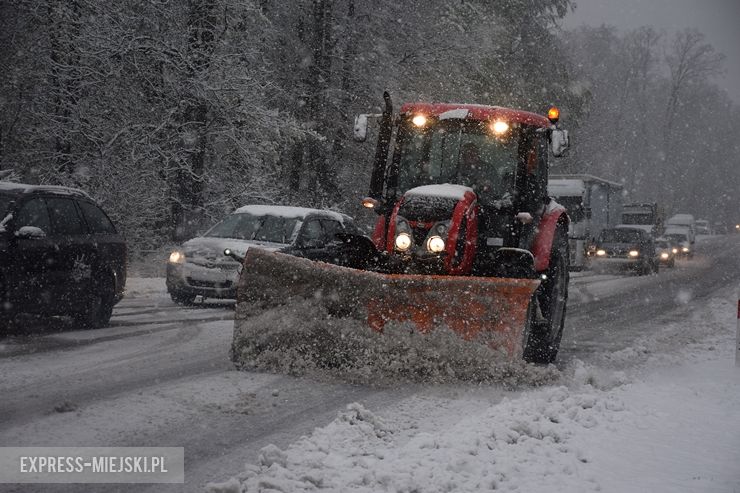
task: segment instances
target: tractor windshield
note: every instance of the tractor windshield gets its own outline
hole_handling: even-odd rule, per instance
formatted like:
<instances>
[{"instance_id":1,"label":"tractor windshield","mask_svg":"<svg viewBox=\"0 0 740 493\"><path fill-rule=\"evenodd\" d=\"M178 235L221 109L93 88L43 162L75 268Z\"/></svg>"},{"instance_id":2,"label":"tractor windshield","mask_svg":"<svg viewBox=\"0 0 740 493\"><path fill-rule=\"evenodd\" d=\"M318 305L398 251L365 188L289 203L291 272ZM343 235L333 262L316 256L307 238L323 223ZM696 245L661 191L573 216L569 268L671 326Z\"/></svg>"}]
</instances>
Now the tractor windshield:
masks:
<instances>
[{"instance_id":1,"label":"tractor windshield","mask_svg":"<svg viewBox=\"0 0 740 493\"><path fill-rule=\"evenodd\" d=\"M475 122L456 120L443 120L426 125L420 128L410 125L402 127L399 137L399 142L394 160L397 166L397 189L402 192L421 185L451 183L469 186L479 193L483 193L493 197L501 197L513 188L515 171L517 166L521 131L516 128L510 129L501 135L496 135L486 122Z\"/></svg>"}]
</instances>

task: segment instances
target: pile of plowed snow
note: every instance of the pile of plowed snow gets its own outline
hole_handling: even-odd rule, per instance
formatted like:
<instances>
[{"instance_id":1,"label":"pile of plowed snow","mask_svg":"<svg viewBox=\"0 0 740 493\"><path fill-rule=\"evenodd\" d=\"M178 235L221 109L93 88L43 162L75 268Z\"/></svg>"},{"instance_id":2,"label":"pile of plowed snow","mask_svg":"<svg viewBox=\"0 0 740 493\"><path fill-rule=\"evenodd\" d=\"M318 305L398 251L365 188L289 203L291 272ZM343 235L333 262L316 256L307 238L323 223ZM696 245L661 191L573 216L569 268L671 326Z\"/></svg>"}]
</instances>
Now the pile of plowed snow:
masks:
<instances>
[{"instance_id":1,"label":"pile of plowed snow","mask_svg":"<svg viewBox=\"0 0 740 493\"><path fill-rule=\"evenodd\" d=\"M284 306L247 314L243 312L237 313L232 352L232 359L238 367L295 375L312 374L327 374L352 383L383 384L401 381L418 381L438 383L461 381L499 383L509 387L539 385L551 383L558 378L559 372L553 367L538 367L520 362L507 362L505 356L483 344L466 341L444 326L428 334L420 334L407 324L388 323L382 334L373 331L362 321L354 318L333 316L319 303L313 300L300 300ZM240 304L237 311L254 309Z\"/></svg>"},{"instance_id":2,"label":"pile of plowed snow","mask_svg":"<svg viewBox=\"0 0 740 493\"><path fill-rule=\"evenodd\" d=\"M242 472L225 483L207 485L208 493L233 493L257 491L354 491L433 492L501 490L508 491L599 491L598 483L589 476L588 458L577 445L579 437L600 423L623 419L624 405L620 400L589 389L585 392L570 391L563 386L524 394L517 400L505 400L497 405L486 408L469 407L455 422L435 431L420 431L409 435L396 427L393 421L387 422L357 403L351 404L330 424L299 440L284 451L273 445L261 449L257 464L248 464Z\"/></svg>"}]
</instances>

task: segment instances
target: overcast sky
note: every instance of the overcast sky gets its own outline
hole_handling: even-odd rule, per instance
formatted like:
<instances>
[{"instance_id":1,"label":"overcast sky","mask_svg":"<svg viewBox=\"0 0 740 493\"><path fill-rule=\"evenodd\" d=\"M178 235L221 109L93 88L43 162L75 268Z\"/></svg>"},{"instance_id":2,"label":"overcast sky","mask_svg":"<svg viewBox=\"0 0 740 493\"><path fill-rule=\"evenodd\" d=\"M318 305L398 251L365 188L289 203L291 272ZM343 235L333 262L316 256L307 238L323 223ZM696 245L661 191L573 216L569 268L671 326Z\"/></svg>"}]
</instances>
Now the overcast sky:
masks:
<instances>
[{"instance_id":1,"label":"overcast sky","mask_svg":"<svg viewBox=\"0 0 740 493\"><path fill-rule=\"evenodd\" d=\"M608 24L624 30L632 29L645 25L652 25L669 33L688 27L693 27L702 31L716 50L725 54L726 75L717 80L717 84L727 90L734 100L740 103L740 0L575 0L577 7L563 22L563 27L569 29L584 24L595 26Z\"/></svg>"}]
</instances>

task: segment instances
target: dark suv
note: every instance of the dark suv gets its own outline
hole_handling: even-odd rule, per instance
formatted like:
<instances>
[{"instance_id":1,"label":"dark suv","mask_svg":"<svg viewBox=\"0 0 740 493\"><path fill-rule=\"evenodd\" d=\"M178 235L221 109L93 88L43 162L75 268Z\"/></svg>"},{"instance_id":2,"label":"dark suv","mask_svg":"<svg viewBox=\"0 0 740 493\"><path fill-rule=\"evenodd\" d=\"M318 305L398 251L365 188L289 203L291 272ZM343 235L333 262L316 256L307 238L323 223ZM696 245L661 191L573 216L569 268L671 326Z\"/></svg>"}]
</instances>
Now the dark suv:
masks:
<instances>
[{"instance_id":1,"label":"dark suv","mask_svg":"<svg viewBox=\"0 0 740 493\"><path fill-rule=\"evenodd\" d=\"M82 327L95 328L106 326L111 317L113 306L122 298L126 279L127 250L125 242L108 217L87 194L79 190L61 187L39 186L0 182L0 323L4 329L8 319L19 313L34 313L44 315L71 315Z\"/></svg>"},{"instance_id":2,"label":"dark suv","mask_svg":"<svg viewBox=\"0 0 740 493\"><path fill-rule=\"evenodd\" d=\"M592 270L619 269L634 269L641 275L659 272L659 263L654 240L651 234L640 228L620 225L619 226L602 230L595 243L595 247L590 254Z\"/></svg>"}]
</instances>

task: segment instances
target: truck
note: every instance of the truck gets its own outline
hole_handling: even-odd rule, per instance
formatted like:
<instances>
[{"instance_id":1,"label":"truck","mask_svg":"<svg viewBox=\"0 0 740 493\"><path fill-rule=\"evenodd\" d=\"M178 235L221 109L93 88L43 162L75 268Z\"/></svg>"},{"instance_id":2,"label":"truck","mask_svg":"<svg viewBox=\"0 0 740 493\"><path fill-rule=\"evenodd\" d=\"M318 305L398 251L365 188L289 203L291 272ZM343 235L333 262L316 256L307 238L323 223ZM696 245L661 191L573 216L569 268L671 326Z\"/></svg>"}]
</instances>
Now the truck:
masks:
<instances>
[{"instance_id":1,"label":"truck","mask_svg":"<svg viewBox=\"0 0 740 493\"><path fill-rule=\"evenodd\" d=\"M570 270L581 270L588 267L587 248L603 229L616 226L621 221L623 189L622 184L587 174L554 174L549 177L548 187L550 196L565 207L571 220L568 230L568 236L570 247Z\"/></svg>"},{"instance_id":2,"label":"truck","mask_svg":"<svg viewBox=\"0 0 740 493\"><path fill-rule=\"evenodd\" d=\"M693 214L683 213L678 213L671 216L666 223L666 228L662 235L669 237L673 237L677 239L682 238L681 234L686 238L679 240L682 244L680 253L689 258L693 258L696 236L696 222Z\"/></svg>"},{"instance_id":3,"label":"truck","mask_svg":"<svg viewBox=\"0 0 740 493\"><path fill-rule=\"evenodd\" d=\"M621 223L625 225L639 228L644 230L656 238L663 234L664 228L664 220L665 216L663 210L658 204L654 203L630 203L623 206Z\"/></svg>"},{"instance_id":4,"label":"truck","mask_svg":"<svg viewBox=\"0 0 740 493\"><path fill-rule=\"evenodd\" d=\"M565 209L547 194L549 159L563 154L569 146L568 132L558 126L559 110L551 107L546 116L522 110L489 105L421 102L403 104L396 114L389 93L385 93L383 114L357 116L355 123L355 139L366 140L368 119L378 119L378 137L368 193L361 204L377 214L372 240L377 253L366 269L354 269L253 249L247 251L239 284L234 348L251 344L253 307L278 307L302 298L326 307L334 319L342 316L360 320L373 331L384 334L389 323L410 324L417 331L433 338L436 329L447 328L465 340L476 341L511 360L547 364L556 359L564 325L568 292L569 247L567 233L570 221ZM337 334L322 338L342 342L343 338Z\"/></svg>"}]
</instances>

